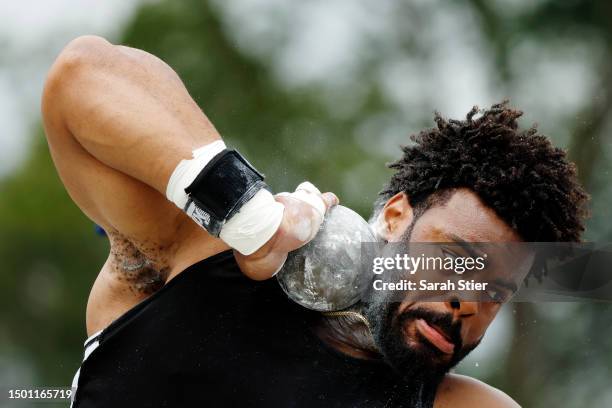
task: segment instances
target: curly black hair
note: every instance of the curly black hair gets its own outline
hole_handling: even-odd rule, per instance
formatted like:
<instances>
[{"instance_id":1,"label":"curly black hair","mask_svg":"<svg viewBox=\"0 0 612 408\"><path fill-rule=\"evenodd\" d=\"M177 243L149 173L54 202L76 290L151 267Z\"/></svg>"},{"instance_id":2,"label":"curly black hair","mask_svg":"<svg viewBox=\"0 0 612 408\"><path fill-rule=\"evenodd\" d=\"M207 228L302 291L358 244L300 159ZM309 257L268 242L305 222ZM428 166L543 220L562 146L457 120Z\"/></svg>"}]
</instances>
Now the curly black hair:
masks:
<instances>
[{"instance_id":1,"label":"curly black hair","mask_svg":"<svg viewBox=\"0 0 612 408\"><path fill-rule=\"evenodd\" d=\"M472 190L527 242L579 242L584 229L584 221L587 215L586 204L588 196L577 180L575 165L568 160L563 150L552 146L549 140L538 132L535 125L527 129L519 129L517 120L524 113L509 106L505 101L481 112L476 105L467 115L465 120L447 120L436 112L435 117L436 127L424 130L410 137L414 144L402 147L404 157L388 166L396 172L379 196L385 200L399 192L406 192L411 205L415 207L431 201L431 197L456 188L466 187Z\"/></svg>"}]
</instances>

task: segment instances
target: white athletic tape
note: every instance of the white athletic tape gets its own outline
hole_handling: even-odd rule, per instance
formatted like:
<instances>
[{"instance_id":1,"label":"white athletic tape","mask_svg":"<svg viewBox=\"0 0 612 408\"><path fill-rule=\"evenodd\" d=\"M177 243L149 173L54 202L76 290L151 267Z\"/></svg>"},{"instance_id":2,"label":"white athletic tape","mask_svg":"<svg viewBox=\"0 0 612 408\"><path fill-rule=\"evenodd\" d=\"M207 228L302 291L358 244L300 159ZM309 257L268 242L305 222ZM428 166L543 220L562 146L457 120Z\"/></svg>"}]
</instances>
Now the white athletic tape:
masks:
<instances>
[{"instance_id":1,"label":"white athletic tape","mask_svg":"<svg viewBox=\"0 0 612 408\"><path fill-rule=\"evenodd\" d=\"M227 148L225 144L222 140L217 140L217 141L201 147L192 151L193 158L206 158L208 163L211 159L223 150Z\"/></svg>"},{"instance_id":2,"label":"white athletic tape","mask_svg":"<svg viewBox=\"0 0 612 408\"><path fill-rule=\"evenodd\" d=\"M226 148L225 142L219 140L197 149L192 152L193 159L187 160L183 160L177 165L170 178L166 190L166 197L177 205L180 209L184 209L187 203L188 199L185 189L192 183L203 168L218 154Z\"/></svg>"},{"instance_id":3,"label":"white athletic tape","mask_svg":"<svg viewBox=\"0 0 612 408\"><path fill-rule=\"evenodd\" d=\"M260 190L251 200L241 207L240 211L224 224L219 237L229 245L244 255L250 255L266 243L276 232L282 221L284 210L284 205L276 201L270 192L266 190ZM288 196L302 201L312 206L320 216L319 220L303 219L301 223L295 226L298 240L307 241L312 239L317 232L325 213L326 206L319 189L309 182L302 182L293 193L279 193L278 196Z\"/></svg>"},{"instance_id":4,"label":"white athletic tape","mask_svg":"<svg viewBox=\"0 0 612 408\"><path fill-rule=\"evenodd\" d=\"M230 246L244 255L250 255L263 246L276 232L282 221L284 210L284 205L276 201L269 191L262 189L240 208L239 212L226 221L221 229L219 237ZM225 142L219 140L197 149L192 152L193 159L181 161L174 170L167 185L166 196L180 208L184 209L188 201L188 197L184 190L192 183L203 168L218 154L226 148ZM319 190L311 183L306 181L300 184L293 193L282 193L278 195L287 195L311 205L319 213L321 222L325 213L326 206ZM300 230L304 241L313 237L316 231L311 220L304 220L304 224Z\"/></svg>"},{"instance_id":5,"label":"white athletic tape","mask_svg":"<svg viewBox=\"0 0 612 408\"><path fill-rule=\"evenodd\" d=\"M224 224L220 233L220 238L230 246L245 256L253 253L263 246L276 232L282 221L284 210L284 205L276 201L273 196L268 190L262 189L257 192L253 198L252 198L240 208L239 212Z\"/></svg>"},{"instance_id":6,"label":"white athletic tape","mask_svg":"<svg viewBox=\"0 0 612 408\"><path fill-rule=\"evenodd\" d=\"M250 255L266 243L274 234L281 223L284 210L284 206L276 201L270 192L262 189L240 208L239 212L226 221L220 232L220 238L230 246L245 255ZM218 154L227 147L223 141L219 140L194 150L192 153L193 159L181 161L174 170L169 180L166 191L167 198L176 204L180 209L184 210L188 200L185 190L195 179L204 167Z\"/></svg>"},{"instance_id":7,"label":"white athletic tape","mask_svg":"<svg viewBox=\"0 0 612 408\"><path fill-rule=\"evenodd\" d=\"M260 190L251 200L241 207L240 211L224 224L219 237L229 245L244 255L250 255L266 243L276 232L282 221L285 206L276 201L270 192L266 190ZM326 205L318 188L309 182L302 182L293 193L283 192L276 195L298 199L312 206L321 217L316 221L305 217L300 224L295 225L297 238L305 242L313 238L316 234L325 214Z\"/></svg>"}]
</instances>

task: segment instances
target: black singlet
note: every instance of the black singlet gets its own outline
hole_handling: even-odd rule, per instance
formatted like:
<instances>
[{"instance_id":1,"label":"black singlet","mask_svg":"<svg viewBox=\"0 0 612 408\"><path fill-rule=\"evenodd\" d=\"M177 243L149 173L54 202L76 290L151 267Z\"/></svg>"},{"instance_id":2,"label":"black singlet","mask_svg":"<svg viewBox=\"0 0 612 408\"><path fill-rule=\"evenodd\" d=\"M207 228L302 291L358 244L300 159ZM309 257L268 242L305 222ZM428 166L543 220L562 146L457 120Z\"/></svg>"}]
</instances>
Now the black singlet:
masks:
<instances>
[{"instance_id":1,"label":"black singlet","mask_svg":"<svg viewBox=\"0 0 612 408\"><path fill-rule=\"evenodd\" d=\"M74 408L165 407L343 407L379 407L406 406L402 397L403 384L388 366L380 362L357 360L338 353L324 345L311 331L312 323L319 315L303 308L287 299L275 279L261 282L252 281L243 276L236 264L232 253L228 251L215 255L192 266L177 276L156 293L131 309L102 331L98 339L99 345L82 364L74 404Z\"/></svg>"}]
</instances>

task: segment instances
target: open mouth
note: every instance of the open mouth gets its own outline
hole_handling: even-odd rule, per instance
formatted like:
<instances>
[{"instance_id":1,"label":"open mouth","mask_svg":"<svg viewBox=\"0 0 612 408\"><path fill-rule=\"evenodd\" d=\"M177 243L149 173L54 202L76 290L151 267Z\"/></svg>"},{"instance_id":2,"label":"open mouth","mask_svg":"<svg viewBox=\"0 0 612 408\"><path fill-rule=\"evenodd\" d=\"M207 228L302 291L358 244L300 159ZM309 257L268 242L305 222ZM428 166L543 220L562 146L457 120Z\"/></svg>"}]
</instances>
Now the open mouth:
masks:
<instances>
[{"instance_id":1,"label":"open mouth","mask_svg":"<svg viewBox=\"0 0 612 408\"><path fill-rule=\"evenodd\" d=\"M455 348L455 344L449 340L448 336L439 328L434 325L431 325L423 319L417 319L415 322L416 330L430 343L442 352L446 354L453 354Z\"/></svg>"}]
</instances>

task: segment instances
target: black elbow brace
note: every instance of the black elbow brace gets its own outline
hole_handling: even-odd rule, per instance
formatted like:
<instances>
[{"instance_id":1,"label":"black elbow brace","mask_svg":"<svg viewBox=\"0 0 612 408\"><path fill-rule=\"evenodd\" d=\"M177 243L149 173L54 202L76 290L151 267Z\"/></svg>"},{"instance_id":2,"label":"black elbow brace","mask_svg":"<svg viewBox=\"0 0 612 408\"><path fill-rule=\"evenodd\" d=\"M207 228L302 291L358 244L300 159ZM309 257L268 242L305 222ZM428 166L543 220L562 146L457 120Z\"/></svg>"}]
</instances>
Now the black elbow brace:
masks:
<instances>
[{"instance_id":1,"label":"black elbow brace","mask_svg":"<svg viewBox=\"0 0 612 408\"><path fill-rule=\"evenodd\" d=\"M225 222L238 212L243 205L248 201L262 188L270 190L264 181L264 176L260 173L241 155L237 151L225 149L214 157L201 171L195 179L185 190L189 198L184 210L190 217L208 231L211 235L218 237Z\"/></svg>"}]
</instances>

